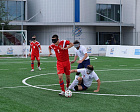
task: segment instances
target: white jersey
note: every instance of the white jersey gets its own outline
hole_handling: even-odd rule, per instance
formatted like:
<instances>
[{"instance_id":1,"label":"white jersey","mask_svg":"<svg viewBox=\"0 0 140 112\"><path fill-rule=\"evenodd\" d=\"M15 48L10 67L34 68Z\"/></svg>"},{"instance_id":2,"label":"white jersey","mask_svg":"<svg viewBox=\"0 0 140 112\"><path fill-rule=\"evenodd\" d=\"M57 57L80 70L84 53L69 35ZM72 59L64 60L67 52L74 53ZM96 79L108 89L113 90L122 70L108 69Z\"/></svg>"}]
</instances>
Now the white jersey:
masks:
<instances>
[{"instance_id":1,"label":"white jersey","mask_svg":"<svg viewBox=\"0 0 140 112\"><path fill-rule=\"evenodd\" d=\"M87 87L90 87L92 83L93 79L95 79L97 81L99 78L95 72L93 71L89 74L86 73L86 69L84 68L82 69L77 69L77 72L80 72L82 75L83 80L83 84Z\"/></svg>"},{"instance_id":2,"label":"white jersey","mask_svg":"<svg viewBox=\"0 0 140 112\"><path fill-rule=\"evenodd\" d=\"M78 50L75 48L75 56L79 56L79 60L82 60L84 58L85 54L86 52L87 54L87 52L86 48L82 45L81 44ZM89 56L85 59L85 60L89 59Z\"/></svg>"}]
</instances>

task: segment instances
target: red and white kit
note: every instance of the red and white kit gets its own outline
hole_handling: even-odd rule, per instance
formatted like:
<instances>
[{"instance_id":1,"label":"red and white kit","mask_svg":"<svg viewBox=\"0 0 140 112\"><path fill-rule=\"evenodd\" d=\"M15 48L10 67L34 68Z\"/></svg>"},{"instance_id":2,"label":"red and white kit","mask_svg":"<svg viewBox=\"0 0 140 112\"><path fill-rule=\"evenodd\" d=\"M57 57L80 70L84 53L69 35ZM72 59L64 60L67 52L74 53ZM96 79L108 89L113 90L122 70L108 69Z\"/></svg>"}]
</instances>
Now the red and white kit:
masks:
<instances>
[{"instance_id":1,"label":"red and white kit","mask_svg":"<svg viewBox=\"0 0 140 112\"><path fill-rule=\"evenodd\" d=\"M70 75L70 68L71 70L69 58L68 49L64 50L60 48L66 48L68 44L69 46L70 42L67 40L61 40L58 45L56 45L52 43L49 47L50 49L54 49L56 55L57 61L57 74L65 73L66 75Z\"/></svg>"},{"instance_id":2,"label":"red and white kit","mask_svg":"<svg viewBox=\"0 0 140 112\"><path fill-rule=\"evenodd\" d=\"M36 57L36 60L40 60L39 52L40 44L38 41L34 42L32 41L30 44L31 50L32 48L31 56L31 60L35 60Z\"/></svg>"}]
</instances>

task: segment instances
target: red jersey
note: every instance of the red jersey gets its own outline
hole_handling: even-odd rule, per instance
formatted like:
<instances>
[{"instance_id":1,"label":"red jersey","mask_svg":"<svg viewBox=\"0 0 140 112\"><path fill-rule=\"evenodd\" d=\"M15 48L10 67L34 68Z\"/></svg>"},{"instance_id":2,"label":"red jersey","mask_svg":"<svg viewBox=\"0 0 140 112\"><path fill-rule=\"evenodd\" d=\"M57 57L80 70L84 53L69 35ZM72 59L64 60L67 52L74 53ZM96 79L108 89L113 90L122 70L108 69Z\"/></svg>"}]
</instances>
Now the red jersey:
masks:
<instances>
[{"instance_id":1,"label":"red jersey","mask_svg":"<svg viewBox=\"0 0 140 112\"><path fill-rule=\"evenodd\" d=\"M34 42L32 41L30 44L31 50L32 48L32 52L31 55L35 55L35 56L39 55L39 53L40 43L38 41Z\"/></svg>"},{"instance_id":2,"label":"red jersey","mask_svg":"<svg viewBox=\"0 0 140 112\"><path fill-rule=\"evenodd\" d=\"M54 49L56 56L57 60L61 62L68 61L69 61L69 58L68 49L66 50L61 49L61 47L66 48L68 44L69 46L70 42L67 40L61 40L58 45L56 45L52 43L49 47L50 49Z\"/></svg>"}]
</instances>

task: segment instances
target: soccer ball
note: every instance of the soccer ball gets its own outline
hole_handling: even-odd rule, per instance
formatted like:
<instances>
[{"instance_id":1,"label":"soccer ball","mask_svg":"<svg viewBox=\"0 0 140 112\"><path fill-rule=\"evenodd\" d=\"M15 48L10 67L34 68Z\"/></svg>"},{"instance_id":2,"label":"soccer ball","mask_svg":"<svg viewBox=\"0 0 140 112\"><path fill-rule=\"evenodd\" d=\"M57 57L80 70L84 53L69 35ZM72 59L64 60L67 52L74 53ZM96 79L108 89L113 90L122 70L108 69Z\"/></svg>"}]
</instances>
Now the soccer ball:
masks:
<instances>
[{"instance_id":1,"label":"soccer ball","mask_svg":"<svg viewBox=\"0 0 140 112\"><path fill-rule=\"evenodd\" d=\"M70 90L66 90L68 91L65 91L65 97L71 97L72 96L72 92Z\"/></svg>"}]
</instances>

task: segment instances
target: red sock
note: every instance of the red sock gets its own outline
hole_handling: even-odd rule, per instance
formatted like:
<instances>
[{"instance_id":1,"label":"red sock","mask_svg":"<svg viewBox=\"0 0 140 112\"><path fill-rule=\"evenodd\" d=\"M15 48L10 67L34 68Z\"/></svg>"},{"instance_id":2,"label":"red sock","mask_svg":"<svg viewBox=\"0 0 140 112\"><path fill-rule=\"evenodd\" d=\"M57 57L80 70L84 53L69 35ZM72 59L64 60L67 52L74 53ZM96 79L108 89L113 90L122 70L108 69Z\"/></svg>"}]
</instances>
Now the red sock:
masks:
<instances>
[{"instance_id":1,"label":"red sock","mask_svg":"<svg viewBox=\"0 0 140 112\"><path fill-rule=\"evenodd\" d=\"M38 68L40 66L40 62L38 62Z\"/></svg>"},{"instance_id":2,"label":"red sock","mask_svg":"<svg viewBox=\"0 0 140 112\"><path fill-rule=\"evenodd\" d=\"M64 81L62 80L63 81L59 81L60 86L62 91L66 92L65 91L64 86Z\"/></svg>"},{"instance_id":3,"label":"red sock","mask_svg":"<svg viewBox=\"0 0 140 112\"><path fill-rule=\"evenodd\" d=\"M34 69L34 63L31 63L31 68Z\"/></svg>"},{"instance_id":4,"label":"red sock","mask_svg":"<svg viewBox=\"0 0 140 112\"><path fill-rule=\"evenodd\" d=\"M66 86L68 89L70 82L70 80L66 80L67 84Z\"/></svg>"}]
</instances>

